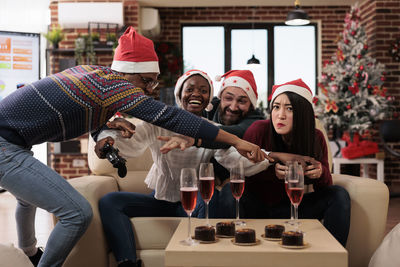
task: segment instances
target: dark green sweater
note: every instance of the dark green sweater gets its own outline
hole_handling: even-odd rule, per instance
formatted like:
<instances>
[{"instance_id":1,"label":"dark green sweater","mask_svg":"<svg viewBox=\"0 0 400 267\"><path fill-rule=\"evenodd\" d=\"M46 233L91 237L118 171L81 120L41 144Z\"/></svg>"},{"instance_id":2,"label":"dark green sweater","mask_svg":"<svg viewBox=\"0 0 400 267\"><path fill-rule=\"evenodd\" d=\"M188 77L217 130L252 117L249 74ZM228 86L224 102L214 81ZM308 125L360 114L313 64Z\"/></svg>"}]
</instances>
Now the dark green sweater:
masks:
<instances>
[{"instance_id":1,"label":"dark green sweater","mask_svg":"<svg viewBox=\"0 0 400 267\"><path fill-rule=\"evenodd\" d=\"M218 110L220 105L221 100L216 97L214 97L212 101L213 108L211 111L203 113L203 117L205 117L210 120L219 124L221 124L219 128L224 130L241 138L242 138L248 127L255 121L265 119L261 112L257 110L253 110L248 113L245 117L236 124L227 126L222 124ZM207 148L215 149L224 148L229 148L229 145L222 143L215 142L206 140L202 140L201 146Z\"/></svg>"},{"instance_id":2,"label":"dark green sweater","mask_svg":"<svg viewBox=\"0 0 400 267\"><path fill-rule=\"evenodd\" d=\"M219 112L218 112L221 100L216 97L212 99L213 109L209 112L204 113L203 116L210 120L220 124L219 128L224 130L241 138L243 137L248 127L256 121L265 119L261 112L257 110L253 110L248 113L245 117L236 124L227 126L222 124L220 119ZM209 161L213 163L215 176L219 178L221 182L229 177L229 171L221 165L213 158ZM202 140L201 146L207 148L216 149L225 148L229 148L229 145L222 143L215 142L206 140Z\"/></svg>"}]
</instances>

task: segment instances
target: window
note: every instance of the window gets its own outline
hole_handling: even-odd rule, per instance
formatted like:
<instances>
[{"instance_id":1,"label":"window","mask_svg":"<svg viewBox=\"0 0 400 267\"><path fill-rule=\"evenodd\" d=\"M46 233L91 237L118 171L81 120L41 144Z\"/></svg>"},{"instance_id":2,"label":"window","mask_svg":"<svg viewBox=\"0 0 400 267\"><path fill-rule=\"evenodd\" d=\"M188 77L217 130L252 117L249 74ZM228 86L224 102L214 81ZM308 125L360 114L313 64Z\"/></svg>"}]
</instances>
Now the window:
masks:
<instances>
[{"instance_id":1,"label":"window","mask_svg":"<svg viewBox=\"0 0 400 267\"><path fill-rule=\"evenodd\" d=\"M274 56L275 60L274 69L274 79L276 84L280 84L292 80L300 78L308 85L315 95L316 79L317 76L316 71L316 47L315 28L305 26L301 27L277 26L274 29Z\"/></svg>"},{"instance_id":2,"label":"window","mask_svg":"<svg viewBox=\"0 0 400 267\"><path fill-rule=\"evenodd\" d=\"M184 72L185 72L191 69L198 69L206 72L213 81L216 75L221 75L225 73L224 40L224 28L220 26L200 27L184 27L182 31L183 49ZM219 87L219 82L214 83L215 91L217 91Z\"/></svg>"},{"instance_id":3,"label":"window","mask_svg":"<svg viewBox=\"0 0 400 267\"><path fill-rule=\"evenodd\" d=\"M258 100L259 104L262 100L265 107L266 101L262 99L267 99L267 83L268 71L267 64L268 62L267 47L268 32L264 29L233 29L231 32L232 39L231 40L231 69L247 69L252 71L257 84ZM247 61L254 55L260 61L260 65L253 64L247 65Z\"/></svg>"},{"instance_id":4,"label":"window","mask_svg":"<svg viewBox=\"0 0 400 267\"><path fill-rule=\"evenodd\" d=\"M195 68L205 71L213 78L232 69L248 69L252 71L255 77L258 90L259 100L266 108L267 98L273 84L278 84L299 78L303 79L315 93L317 80L317 32L316 23L305 26L287 26L282 24L266 23L256 23L254 24L232 24L192 25L186 24L182 26L182 40L184 67L184 71ZM247 60L251 58L253 54L260 60L261 65L247 65ZM215 90L215 96L218 92L219 84L214 82Z\"/></svg>"}]
</instances>

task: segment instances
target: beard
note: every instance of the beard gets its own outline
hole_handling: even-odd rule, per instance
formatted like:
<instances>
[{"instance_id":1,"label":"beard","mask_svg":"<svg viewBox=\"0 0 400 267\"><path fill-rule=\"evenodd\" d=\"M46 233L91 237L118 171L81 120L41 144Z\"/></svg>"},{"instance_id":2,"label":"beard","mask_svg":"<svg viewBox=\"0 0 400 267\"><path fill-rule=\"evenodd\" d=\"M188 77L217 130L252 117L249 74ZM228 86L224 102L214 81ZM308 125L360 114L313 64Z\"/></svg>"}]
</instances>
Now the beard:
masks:
<instances>
[{"instance_id":1,"label":"beard","mask_svg":"<svg viewBox=\"0 0 400 267\"><path fill-rule=\"evenodd\" d=\"M228 108L230 107L226 107L224 108L220 107L218 112L219 112L220 121L221 121L223 125L228 125L226 126L237 124L246 114L241 110L233 111ZM232 117L228 115L227 114L227 110L229 110L229 112L237 116Z\"/></svg>"}]
</instances>

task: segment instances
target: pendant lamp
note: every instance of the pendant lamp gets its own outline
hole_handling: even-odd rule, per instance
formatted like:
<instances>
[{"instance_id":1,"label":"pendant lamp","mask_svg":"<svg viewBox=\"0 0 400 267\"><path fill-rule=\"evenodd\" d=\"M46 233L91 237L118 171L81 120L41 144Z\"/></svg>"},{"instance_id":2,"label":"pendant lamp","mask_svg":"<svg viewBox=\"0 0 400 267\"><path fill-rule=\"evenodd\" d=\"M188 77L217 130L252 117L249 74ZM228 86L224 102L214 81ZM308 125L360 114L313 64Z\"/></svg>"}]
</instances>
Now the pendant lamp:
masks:
<instances>
[{"instance_id":1,"label":"pendant lamp","mask_svg":"<svg viewBox=\"0 0 400 267\"><path fill-rule=\"evenodd\" d=\"M260 64L260 60L255 57L254 52L255 54L254 49L254 21L252 23L252 38L253 52L252 57L247 61L247 65L254 64ZM254 20L255 12L255 8L257 7L253 7L253 20Z\"/></svg>"},{"instance_id":2,"label":"pendant lamp","mask_svg":"<svg viewBox=\"0 0 400 267\"><path fill-rule=\"evenodd\" d=\"M287 16L287 18L285 22L286 25L296 26L305 25L309 24L310 22L308 15L304 10L300 9L300 4L299 0L295 0L295 9L289 12Z\"/></svg>"}]
</instances>

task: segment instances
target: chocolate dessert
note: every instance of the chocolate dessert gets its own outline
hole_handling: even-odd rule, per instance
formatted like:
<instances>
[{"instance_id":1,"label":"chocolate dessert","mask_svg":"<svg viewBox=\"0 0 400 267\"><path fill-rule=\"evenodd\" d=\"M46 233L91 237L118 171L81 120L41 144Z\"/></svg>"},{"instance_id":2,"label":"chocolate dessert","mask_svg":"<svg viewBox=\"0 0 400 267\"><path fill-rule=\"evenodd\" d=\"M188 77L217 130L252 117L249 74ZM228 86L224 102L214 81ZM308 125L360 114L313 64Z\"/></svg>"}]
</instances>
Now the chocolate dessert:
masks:
<instances>
[{"instance_id":1,"label":"chocolate dessert","mask_svg":"<svg viewBox=\"0 0 400 267\"><path fill-rule=\"evenodd\" d=\"M216 234L219 236L228 236L233 237L235 234L235 226L234 222L228 221L230 222L218 222L216 225Z\"/></svg>"},{"instance_id":2,"label":"chocolate dessert","mask_svg":"<svg viewBox=\"0 0 400 267\"><path fill-rule=\"evenodd\" d=\"M278 225L272 224L270 225L266 225L265 228L265 237L267 238L271 238L278 239L282 237L282 233L284 232L285 228L283 225Z\"/></svg>"},{"instance_id":3,"label":"chocolate dessert","mask_svg":"<svg viewBox=\"0 0 400 267\"><path fill-rule=\"evenodd\" d=\"M283 232L282 237L282 245L291 246L303 246L303 234L302 232L294 231L286 231L288 232Z\"/></svg>"},{"instance_id":4,"label":"chocolate dessert","mask_svg":"<svg viewBox=\"0 0 400 267\"><path fill-rule=\"evenodd\" d=\"M253 229L248 228L244 228L235 231L235 243L255 243L256 241L255 230Z\"/></svg>"},{"instance_id":5,"label":"chocolate dessert","mask_svg":"<svg viewBox=\"0 0 400 267\"><path fill-rule=\"evenodd\" d=\"M199 226L195 228L195 238L196 240L205 241L215 241L215 231L214 227L210 226Z\"/></svg>"}]
</instances>

